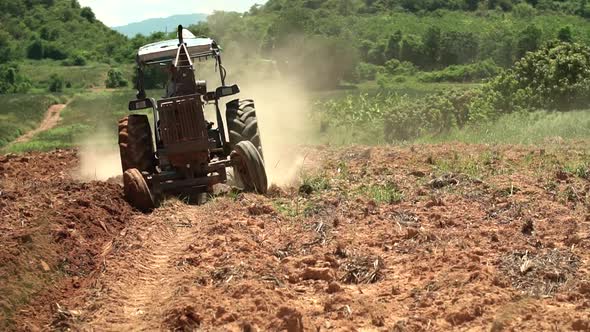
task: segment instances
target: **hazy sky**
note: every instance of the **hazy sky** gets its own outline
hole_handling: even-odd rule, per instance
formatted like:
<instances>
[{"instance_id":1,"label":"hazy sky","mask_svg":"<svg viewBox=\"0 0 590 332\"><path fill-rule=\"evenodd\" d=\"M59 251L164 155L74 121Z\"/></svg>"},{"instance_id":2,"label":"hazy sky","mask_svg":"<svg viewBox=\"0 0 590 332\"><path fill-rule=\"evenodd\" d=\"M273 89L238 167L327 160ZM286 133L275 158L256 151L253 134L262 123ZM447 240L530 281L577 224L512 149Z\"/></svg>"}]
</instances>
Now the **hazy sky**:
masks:
<instances>
[{"instance_id":1,"label":"hazy sky","mask_svg":"<svg viewBox=\"0 0 590 332\"><path fill-rule=\"evenodd\" d=\"M165 17L179 14L208 13L218 10L246 12L254 3L263 4L267 0L79 0L81 5L91 7L97 18L108 26L117 26L152 18Z\"/></svg>"}]
</instances>

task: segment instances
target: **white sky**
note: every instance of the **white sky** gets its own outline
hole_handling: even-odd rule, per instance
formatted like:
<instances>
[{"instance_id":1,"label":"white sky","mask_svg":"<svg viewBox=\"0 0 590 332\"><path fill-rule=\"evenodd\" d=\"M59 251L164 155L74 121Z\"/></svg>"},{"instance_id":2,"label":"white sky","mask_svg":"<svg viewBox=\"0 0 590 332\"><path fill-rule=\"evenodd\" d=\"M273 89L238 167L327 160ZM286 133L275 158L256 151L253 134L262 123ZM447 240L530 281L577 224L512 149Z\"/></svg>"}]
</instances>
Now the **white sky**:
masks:
<instances>
[{"instance_id":1,"label":"white sky","mask_svg":"<svg viewBox=\"0 0 590 332\"><path fill-rule=\"evenodd\" d=\"M108 26L118 26L151 18L169 17L173 15L184 14L203 13L208 14L216 10L246 12L254 3L263 4L267 0L79 0L80 5L91 7L97 18Z\"/></svg>"}]
</instances>

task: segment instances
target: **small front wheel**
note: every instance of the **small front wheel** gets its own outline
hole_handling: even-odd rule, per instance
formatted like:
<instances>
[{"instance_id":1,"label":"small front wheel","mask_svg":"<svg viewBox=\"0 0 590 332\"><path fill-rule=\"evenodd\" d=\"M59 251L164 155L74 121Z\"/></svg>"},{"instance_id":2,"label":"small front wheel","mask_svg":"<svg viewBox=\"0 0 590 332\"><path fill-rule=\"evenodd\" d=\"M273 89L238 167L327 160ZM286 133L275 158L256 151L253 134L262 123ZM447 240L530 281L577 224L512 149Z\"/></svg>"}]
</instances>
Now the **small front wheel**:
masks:
<instances>
[{"instance_id":1,"label":"small front wheel","mask_svg":"<svg viewBox=\"0 0 590 332\"><path fill-rule=\"evenodd\" d=\"M268 182L263 160L257 148L249 141L241 141L235 145L231 155L234 166L234 172L241 181L245 191L254 192L261 194L267 194Z\"/></svg>"},{"instance_id":2,"label":"small front wheel","mask_svg":"<svg viewBox=\"0 0 590 332\"><path fill-rule=\"evenodd\" d=\"M151 212L155 207L155 201L145 180L139 170L135 168L132 168L125 171L123 175L124 192L126 200L135 208L143 212Z\"/></svg>"}]
</instances>

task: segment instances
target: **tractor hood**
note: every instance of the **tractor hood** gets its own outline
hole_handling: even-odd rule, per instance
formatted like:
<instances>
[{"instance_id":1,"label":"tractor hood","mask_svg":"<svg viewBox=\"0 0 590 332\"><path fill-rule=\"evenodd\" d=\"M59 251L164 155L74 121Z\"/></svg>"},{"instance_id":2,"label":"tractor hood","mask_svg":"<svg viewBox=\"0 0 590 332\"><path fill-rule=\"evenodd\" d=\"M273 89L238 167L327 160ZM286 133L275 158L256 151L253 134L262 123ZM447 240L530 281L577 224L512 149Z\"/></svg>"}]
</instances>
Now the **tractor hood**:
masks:
<instances>
[{"instance_id":1,"label":"tractor hood","mask_svg":"<svg viewBox=\"0 0 590 332\"><path fill-rule=\"evenodd\" d=\"M178 39L173 39L145 45L138 50L138 62L144 64L151 64L172 62L176 56L179 44ZM221 50L215 41L209 38L197 38L189 31L185 29L183 32L184 41L191 58L199 58L213 56Z\"/></svg>"}]
</instances>

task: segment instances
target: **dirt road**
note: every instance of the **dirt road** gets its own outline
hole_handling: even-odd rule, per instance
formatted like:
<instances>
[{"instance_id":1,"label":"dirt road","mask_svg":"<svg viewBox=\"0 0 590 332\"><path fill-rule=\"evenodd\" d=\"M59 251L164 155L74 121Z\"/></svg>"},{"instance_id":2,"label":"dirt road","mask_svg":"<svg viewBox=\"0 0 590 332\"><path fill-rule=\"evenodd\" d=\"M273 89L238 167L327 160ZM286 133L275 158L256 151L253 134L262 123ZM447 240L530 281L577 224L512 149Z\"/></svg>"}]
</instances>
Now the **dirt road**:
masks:
<instances>
[{"instance_id":1,"label":"dirt road","mask_svg":"<svg viewBox=\"0 0 590 332\"><path fill-rule=\"evenodd\" d=\"M133 213L120 203L120 189L98 181L76 191L58 185L53 190L55 207L72 205L92 218L78 218L76 224L61 223L56 214L44 219L50 229L64 227L77 234L68 241L88 246L87 265L75 266L73 254L62 250L58 259L44 259L51 269L60 268L66 271L28 298L28 305L14 305L10 328L37 328L109 331L134 330L326 331L515 330L590 330L590 185L582 170L586 143L560 147L532 147L449 145L400 148L308 148L304 185L292 188L273 188L267 197L245 194L216 198L205 206L188 206L173 199L149 216ZM37 163L54 157L33 154L27 164L12 158L0 165L14 174L17 167L31 166L30 179L50 173ZM2 211L27 211L32 205L27 197L0 198ZM2 236L11 239L24 230L15 220ZM68 161L64 167L76 167L70 152L62 152ZM15 257L16 267L28 266L26 261ZM50 237L50 245L61 248L60 240ZM37 265L36 273L47 274L42 265ZM10 197L15 187L2 189Z\"/></svg>"},{"instance_id":2,"label":"dirt road","mask_svg":"<svg viewBox=\"0 0 590 332\"><path fill-rule=\"evenodd\" d=\"M45 115L43 120L37 128L21 136L15 140L12 144L17 143L22 143L30 141L33 137L39 133L53 128L59 123L61 111L66 107L66 104L57 104L50 106Z\"/></svg>"}]
</instances>

